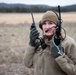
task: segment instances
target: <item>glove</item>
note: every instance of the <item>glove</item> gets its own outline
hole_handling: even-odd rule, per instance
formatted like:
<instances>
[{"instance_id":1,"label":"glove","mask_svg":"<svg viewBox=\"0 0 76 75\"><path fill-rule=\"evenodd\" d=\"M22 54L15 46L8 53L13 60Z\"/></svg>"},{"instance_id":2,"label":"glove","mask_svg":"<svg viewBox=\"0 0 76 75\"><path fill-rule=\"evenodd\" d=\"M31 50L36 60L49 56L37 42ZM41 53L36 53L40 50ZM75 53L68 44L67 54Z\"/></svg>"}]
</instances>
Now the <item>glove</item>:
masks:
<instances>
[{"instance_id":1,"label":"glove","mask_svg":"<svg viewBox=\"0 0 76 75\"><path fill-rule=\"evenodd\" d=\"M62 46L61 48L61 43L58 45L55 44L54 39L55 38L53 38L50 44L51 53L53 54L55 58L56 58L63 55Z\"/></svg>"},{"instance_id":2,"label":"glove","mask_svg":"<svg viewBox=\"0 0 76 75\"><path fill-rule=\"evenodd\" d=\"M38 29L37 31L36 27L32 27L34 28L30 28L30 40L29 44L34 47L36 47L36 38L37 40L39 36Z\"/></svg>"}]
</instances>

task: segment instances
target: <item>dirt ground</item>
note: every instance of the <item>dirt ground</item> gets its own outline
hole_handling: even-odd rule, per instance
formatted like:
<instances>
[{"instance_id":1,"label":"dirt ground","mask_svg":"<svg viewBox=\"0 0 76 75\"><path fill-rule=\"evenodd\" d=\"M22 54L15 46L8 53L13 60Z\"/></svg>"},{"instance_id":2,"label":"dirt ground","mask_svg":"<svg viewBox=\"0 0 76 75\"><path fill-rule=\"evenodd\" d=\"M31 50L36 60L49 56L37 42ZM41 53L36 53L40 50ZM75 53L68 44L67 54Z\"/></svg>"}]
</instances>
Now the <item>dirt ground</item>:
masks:
<instances>
[{"instance_id":1,"label":"dirt ground","mask_svg":"<svg viewBox=\"0 0 76 75\"><path fill-rule=\"evenodd\" d=\"M25 70L25 68L23 64L20 64L16 63L18 64L13 63L11 64L7 65L9 64L1 64L0 67L0 75L26 75L24 68Z\"/></svg>"},{"instance_id":2,"label":"dirt ground","mask_svg":"<svg viewBox=\"0 0 76 75\"><path fill-rule=\"evenodd\" d=\"M28 69L26 68L23 62L23 59L26 48L27 41L25 40L28 40L28 35L27 35L29 31L30 30L28 30L30 25L28 26L22 24L16 25L4 24L0 24L0 75L28 75L29 73ZM28 71L28 74L25 73Z\"/></svg>"}]
</instances>

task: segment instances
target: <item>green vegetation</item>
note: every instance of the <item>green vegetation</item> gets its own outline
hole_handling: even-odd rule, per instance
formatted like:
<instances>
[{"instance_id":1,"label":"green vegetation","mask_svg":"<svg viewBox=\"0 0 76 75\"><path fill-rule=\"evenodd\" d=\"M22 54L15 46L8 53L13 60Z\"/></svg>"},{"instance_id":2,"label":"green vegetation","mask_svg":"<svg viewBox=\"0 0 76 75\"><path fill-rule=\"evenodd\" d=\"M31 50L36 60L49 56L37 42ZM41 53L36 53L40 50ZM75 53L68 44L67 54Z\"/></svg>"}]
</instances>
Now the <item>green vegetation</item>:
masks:
<instances>
[{"instance_id":1,"label":"green vegetation","mask_svg":"<svg viewBox=\"0 0 76 75\"><path fill-rule=\"evenodd\" d=\"M42 5L41 6L39 5L30 5L30 7L28 6L23 6L25 7L19 6L12 6L14 7L11 6L7 7L1 6L0 8L0 12L8 12L6 13L10 12L13 13L11 12L24 13L28 13L32 11L35 12L39 13L37 12L44 12L48 10L52 10L57 11L57 7L54 7ZM69 12L74 11L75 13L76 9L76 5L73 5L69 6L61 7L61 11L64 12Z\"/></svg>"},{"instance_id":2,"label":"green vegetation","mask_svg":"<svg viewBox=\"0 0 76 75\"><path fill-rule=\"evenodd\" d=\"M34 12L44 12L48 10L50 10L50 8L45 8L37 7L38 6L30 8L18 7L12 7L8 8L6 7L2 7L0 8L0 12L23 12L21 13L27 12L25 13L31 12L31 10Z\"/></svg>"}]
</instances>

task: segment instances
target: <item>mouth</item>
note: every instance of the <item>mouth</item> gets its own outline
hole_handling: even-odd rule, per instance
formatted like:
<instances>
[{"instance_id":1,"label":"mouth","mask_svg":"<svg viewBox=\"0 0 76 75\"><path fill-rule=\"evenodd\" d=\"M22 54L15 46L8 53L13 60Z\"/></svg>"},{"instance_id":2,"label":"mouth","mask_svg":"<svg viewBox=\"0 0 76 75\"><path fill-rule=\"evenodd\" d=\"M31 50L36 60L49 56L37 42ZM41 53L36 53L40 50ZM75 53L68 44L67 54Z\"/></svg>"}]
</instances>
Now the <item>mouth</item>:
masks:
<instances>
[{"instance_id":1,"label":"mouth","mask_svg":"<svg viewBox=\"0 0 76 75\"><path fill-rule=\"evenodd\" d=\"M44 31L47 33L50 29L55 28L57 27L53 27L51 28L50 28Z\"/></svg>"},{"instance_id":2,"label":"mouth","mask_svg":"<svg viewBox=\"0 0 76 75\"><path fill-rule=\"evenodd\" d=\"M47 33L50 29L47 29L45 32Z\"/></svg>"}]
</instances>

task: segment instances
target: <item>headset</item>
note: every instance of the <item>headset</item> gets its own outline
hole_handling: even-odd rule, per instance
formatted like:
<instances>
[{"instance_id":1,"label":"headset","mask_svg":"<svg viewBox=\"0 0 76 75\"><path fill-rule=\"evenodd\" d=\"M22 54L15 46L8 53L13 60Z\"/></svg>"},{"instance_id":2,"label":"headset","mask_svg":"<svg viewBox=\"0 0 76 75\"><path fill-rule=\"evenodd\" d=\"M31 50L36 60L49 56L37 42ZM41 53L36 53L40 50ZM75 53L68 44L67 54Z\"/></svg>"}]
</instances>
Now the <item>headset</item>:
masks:
<instances>
[{"instance_id":1,"label":"headset","mask_svg":"<svg viewBox=\"0 0 76 75\"><path fill-rule=\"evenodd\" d=\"M39 23L39 27L42 31L42 24L40 19ZM56 15L58 19L59 22L59 16L57 12L55 11L53 11ZM61 27L63 30L65 35L64 40L66 37L66 30L62 27ZM61 25L63 21L61 18Z\"/></svg>"}]
</instances>

